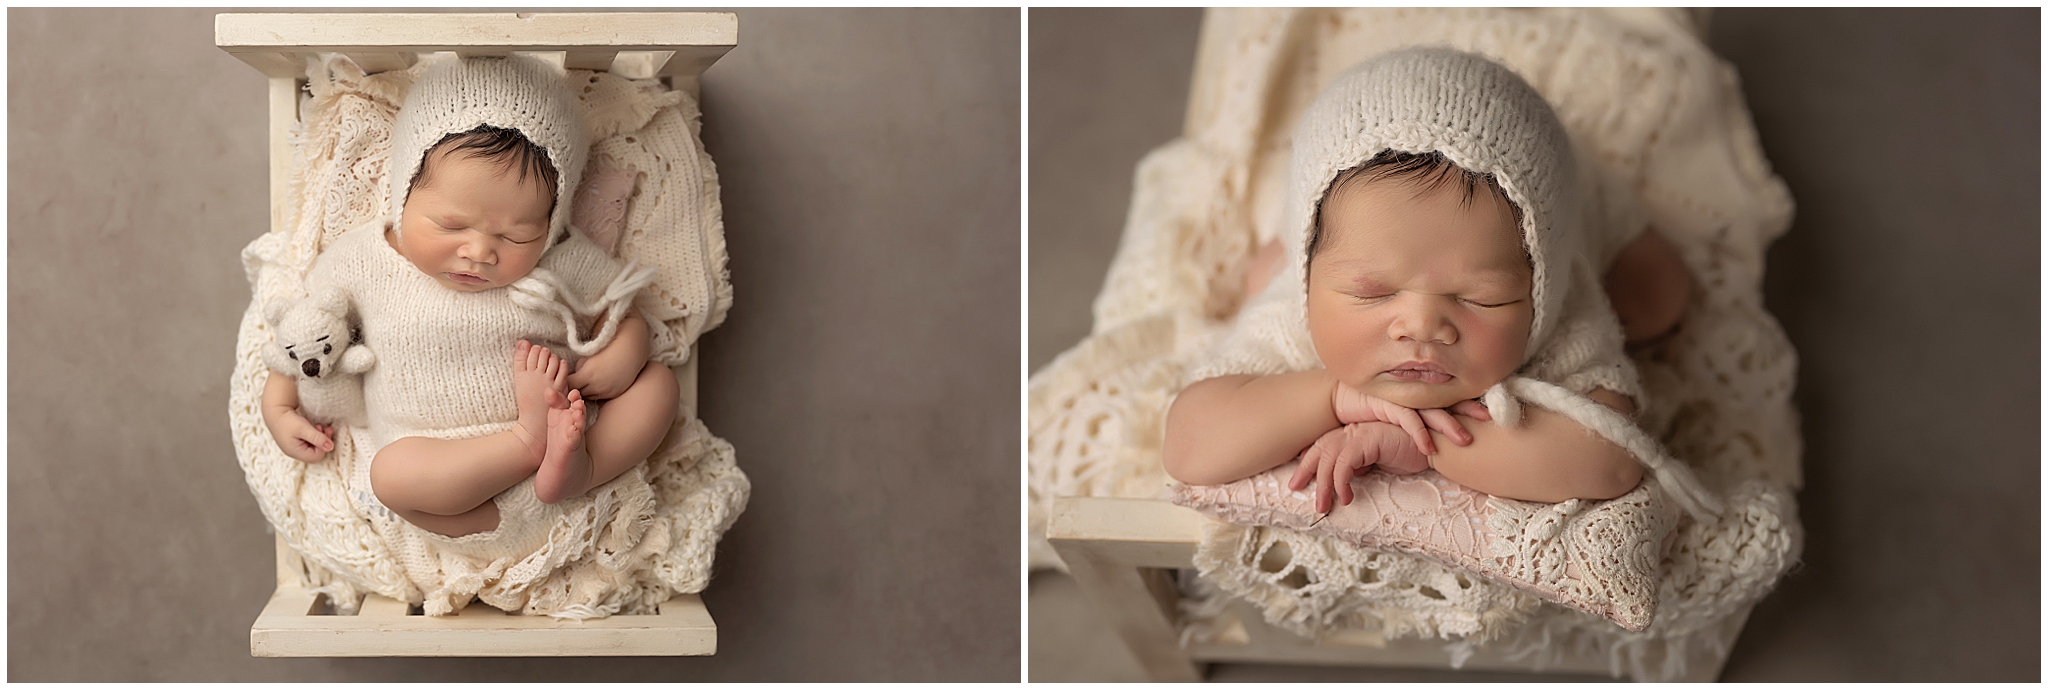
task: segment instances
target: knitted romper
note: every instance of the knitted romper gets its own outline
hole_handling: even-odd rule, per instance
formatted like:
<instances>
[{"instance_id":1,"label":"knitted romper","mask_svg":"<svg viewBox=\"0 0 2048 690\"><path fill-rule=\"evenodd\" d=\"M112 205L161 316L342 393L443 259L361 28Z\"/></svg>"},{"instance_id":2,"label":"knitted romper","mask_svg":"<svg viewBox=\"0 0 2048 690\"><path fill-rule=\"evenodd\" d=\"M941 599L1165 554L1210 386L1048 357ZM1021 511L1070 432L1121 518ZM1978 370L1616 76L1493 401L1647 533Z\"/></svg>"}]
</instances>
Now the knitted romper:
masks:
<instances>
[{"instance_id":1,"label":"knitted romper","mask_svg":"<svg viewBox=\"0 0 2048 690\"><path fill-rule=\"evenodd\" d=\"M311 292L332 286L346 292L362 327L363 344L378 355L378 364L362 377L370 443L362 451L367 458L390 442L409 436L449 439L476 438L512 429L518 417L512 381L512 354L519 339L546 346L572 363L580 358L568 347L567 326L558 315L514 304L512 287L466 293L443 287L402 257L383 237L388 222L380 218L344 233L322 253L304 281ZM452 539L420 529L427 540L478 558L514 557L532 552L545 541L549 525L560 513L559 507L538 503L530 478L496 497L501 523L497 530ZM544 253L538 267L562 278L562 287L579 296L598 297L621 274L622 265L577 232Z\"/></svg>"}]
</instances>

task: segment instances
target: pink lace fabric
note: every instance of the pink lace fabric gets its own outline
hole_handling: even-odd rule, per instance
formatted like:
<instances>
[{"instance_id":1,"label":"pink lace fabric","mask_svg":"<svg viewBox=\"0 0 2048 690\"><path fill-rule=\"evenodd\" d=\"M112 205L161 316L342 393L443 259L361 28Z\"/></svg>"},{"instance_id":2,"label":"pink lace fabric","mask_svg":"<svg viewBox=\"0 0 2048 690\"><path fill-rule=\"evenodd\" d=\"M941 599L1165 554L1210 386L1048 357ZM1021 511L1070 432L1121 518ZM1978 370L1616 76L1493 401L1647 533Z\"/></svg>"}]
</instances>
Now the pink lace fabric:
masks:
<instances>
[{"instance_id":1,"label":"pink lace fabric","mask_svg":"<svg viewBox=\"0 0 2048 690\"><path fill-rule=\"evenodd\" d=\"M629 199L633 192L638 175L635 170L618 168L601 158L592 161L586 168L581 189L576 195L572 212L572 224L590 240L608 252L613 250L625 225Z\"/></svg>"},{"instance_id":2,"label":"pink lace fabric","mask_svg":"<svg viewBox=\"0 0 2048 690\"><path fill-rule=\"evenodd\" d=\"M1315 510L1313 493L1290 491L1286 485L1297 464L1291 462L1252 477L1218 486L1174 485L1172 500L1234 524L1270 527L1335 538L1369 549L1394 551L1418 556L1609 620L1635 633L1645 630L1655 616L1659 558L1680 516L1668 501L1653 500L1654 487L1649 481L1623 497L1607 501L1573 500L1551 505L1496 498L1463 487L1430 470L1402 477L1375 470L1353 480L1354 501L1321 517Z\"/></svg>"}]
</instances>

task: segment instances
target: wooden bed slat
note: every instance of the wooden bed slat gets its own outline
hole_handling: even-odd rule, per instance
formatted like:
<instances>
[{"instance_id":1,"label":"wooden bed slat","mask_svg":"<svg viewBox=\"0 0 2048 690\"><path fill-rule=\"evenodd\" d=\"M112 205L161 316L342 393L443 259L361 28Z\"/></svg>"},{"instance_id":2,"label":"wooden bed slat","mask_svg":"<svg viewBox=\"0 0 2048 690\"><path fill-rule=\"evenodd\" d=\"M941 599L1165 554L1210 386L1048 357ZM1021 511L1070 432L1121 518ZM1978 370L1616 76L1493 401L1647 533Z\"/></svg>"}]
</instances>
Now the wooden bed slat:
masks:
<instances>
[{"instance_id":1,"label":"wooden bed slat","mask_svg":"<svg viewBox=\"0 0 2048 690\"><path fill-rule=\"evenodd\" d=\"M303 588L279 587L251 630L251 654L258 657L611 656L705 656L716 651L716 626L698 595L679 595L661 606L661 615L619 615L587 621L566 621L544 616L513 616L477 603L453 617L404 615L405 604L370 594L358 616L314 615L320 595Z\"/></svg>"},{"instance_id":2,"label":"wooden bed slat","mask_svg":"<svg viewBox=\"0 0 2048 690\"><path fill-rule=\"evenodd\" d=\"M365 596L364 600L359 607L358 616L366 618L390 618L406 616L410 608L407 603L392 599L379 594L372 593Z\"/></svg>"},{"instance_id":3,"label":"wooden bed slat","mask_svg":"<svg viewBox=\"0 0 2048 690\"><path fill-rule=\"evenodd\" d=\"M387 71L407 69L416 63L418 58L417 53L402 51L392 51L390 52L352 52L344 53L366 74L373 74Z\"/></svg>"},{"instance_id":4,"label":"wooden bed slat","mask_svg":"<svg viewBox=\"0 0 2048 690\"><path fill-rule=\"evenodd\" d=\"M328 13L282 14L223 13L216 16L216 45L271 77L291 77L304 71L302 65L282 54L325 52L360 53L424 53L451 51L467 55L501 55L513 52L582 52L659 51L675 55L665 62L643 57L656 71L646 76L696 75L737 45L737 18L732 13L478 13L366 14Z\"/></svg>"},{"instance_id":5,"label":"wooden bed slat","mask_svg":"<svg viewBox=\"0 0 2048 690\"><path fill-rule=\"evenodd\" d=\"M620 51L609 67L610 72L629 79L650 79L664 74L664 69L678 52L670 50L662 51Z\"/></svg>"},{"instance_id":6,"label":"wooden bed slat","mask_svg":"<svg viewBox=\"0 0 2048 690\"><path fill-rule=\"evenodd\" d=\"M563 63L566 69L577 69L599 71L610 70L618 51L612 50L571 50L565 52Z\"/></svg>"}]
</instances>

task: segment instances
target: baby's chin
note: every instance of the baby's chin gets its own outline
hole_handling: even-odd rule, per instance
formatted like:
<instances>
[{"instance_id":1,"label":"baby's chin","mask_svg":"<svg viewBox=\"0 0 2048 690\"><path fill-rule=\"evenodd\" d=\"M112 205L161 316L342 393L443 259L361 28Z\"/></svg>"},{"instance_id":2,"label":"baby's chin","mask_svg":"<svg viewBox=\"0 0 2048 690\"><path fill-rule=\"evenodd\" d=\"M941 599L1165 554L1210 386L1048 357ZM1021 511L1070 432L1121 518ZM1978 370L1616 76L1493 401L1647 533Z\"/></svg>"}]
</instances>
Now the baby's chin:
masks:
<instances>
[{"instance_id":1,"label":"baby's chin","mask_svg":"<svg viewBox=\"0 0 2048 690\"><path fill-rule=\"evenodd\" d=\"M1461 401L1477 398L1484 394L1485 388L1466 384L1461 378L1444 384L1434 384L1418 382L1391 381L1375 378L1360 390L1365 393L1404 407L1416 409L1447 408Z\"/></svg>"}]
</instances>

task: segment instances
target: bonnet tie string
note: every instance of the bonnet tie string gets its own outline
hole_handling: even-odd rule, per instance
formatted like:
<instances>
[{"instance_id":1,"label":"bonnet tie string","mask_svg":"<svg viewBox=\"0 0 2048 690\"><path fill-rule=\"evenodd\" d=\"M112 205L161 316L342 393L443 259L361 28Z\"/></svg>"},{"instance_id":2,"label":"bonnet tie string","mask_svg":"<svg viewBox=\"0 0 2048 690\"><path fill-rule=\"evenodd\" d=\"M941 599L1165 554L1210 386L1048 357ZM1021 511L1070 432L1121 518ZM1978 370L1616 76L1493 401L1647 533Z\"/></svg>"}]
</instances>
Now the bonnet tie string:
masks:
<instances>
[{"instance_id":1,"label":"bonnet tie string","mask_svg":"<svg viewBox=\"0 0 2048 690\"><path fill-rule=\"evenodd\" d=\"M1722 501L1703 486L1691 469L1664 452L1661 445L1619 412L1584 396L1550 383L1516 375L1490 387L1482 399L1495 423L1518 427L1521 417L1520 401L1524 401L1561 414L1627 451L1648 469L1661 488L1695 519L1709 523L1717 521L1723 509Z\"/></svg>"},{"instance_id":2,"label":"bonnet tie string","mask_svg":"<svg viewBox=\"0 0 2048 690\"><path fill-rule=\"evenodd\" d=\"M581 302L572 291L563 287L561 279L549 270L536 268L523 278L509 286L513 303L524 308L556 314L563 320L567 333L567 342L571 350L582 356L591 356L609 344L632 301L632 295L656 278L656 271L650 267L640 267L634 258L619 272L601 295L589 303ZM577 316L593 316L603 312L600 329L587 341L580 337Z\"/></svg>"}]
</instances>

